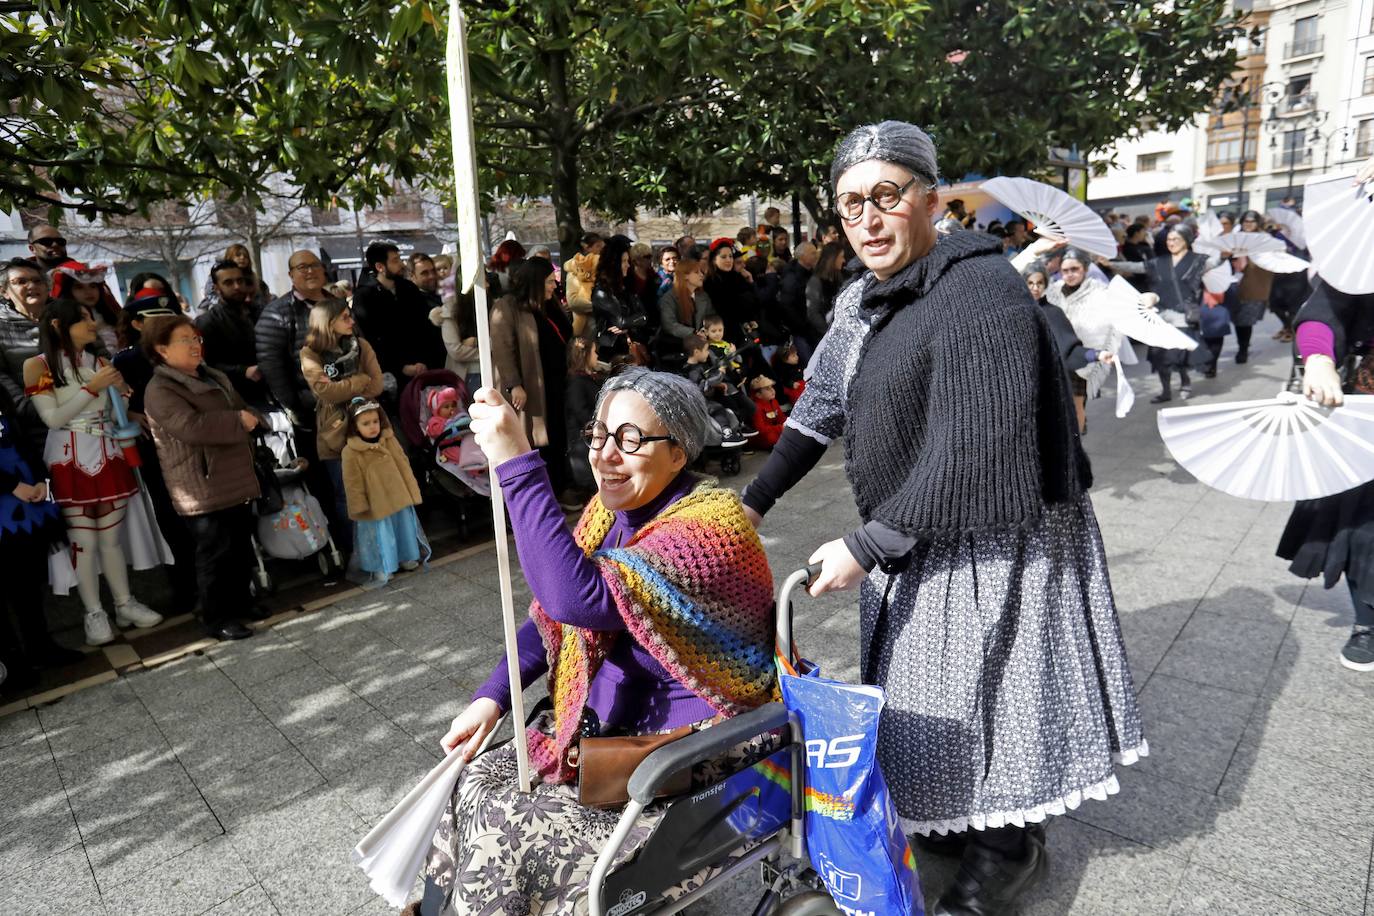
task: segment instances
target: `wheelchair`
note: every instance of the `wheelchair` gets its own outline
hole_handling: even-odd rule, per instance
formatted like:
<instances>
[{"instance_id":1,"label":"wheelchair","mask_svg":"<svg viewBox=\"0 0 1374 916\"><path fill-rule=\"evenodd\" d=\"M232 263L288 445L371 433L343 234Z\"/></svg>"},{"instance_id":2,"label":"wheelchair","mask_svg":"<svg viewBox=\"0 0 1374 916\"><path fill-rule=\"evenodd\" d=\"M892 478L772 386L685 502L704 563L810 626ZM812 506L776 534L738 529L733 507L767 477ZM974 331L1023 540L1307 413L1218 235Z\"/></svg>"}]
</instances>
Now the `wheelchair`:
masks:
<instances>
[{"instance_id":1,"label":"wheelchair","mask_svg":"<svg viewBox=\"0 0 1374 916\"><path fill-rule=\"evenodd\" d=\"M652 753L638 766L627 785L630 798L611 837L591 872L587 892L589 916L668 916L710 895L745 870L758 865L767 883L753 916L840 916L841 912L809 865L806 842L805 799L805 745L798 718L781 703L770 703L683 738ZM783 729L785 742L769 756L724 778L721 782L667 800L664 817L633 858L618 867L613 867L642 810L654 801L659 788L680 771L720 757L731 748L755 737ZM819 572L819 564L789 574L779 590L775 613L778 651L790 656L792 645L791 593ZM669 902L663 895L706 868L728 863L696 890Z\"/></svg>"},{"instance_id":2,"label":"wheelchair","mask_svg":"<svg viewBox=\"0 0 1374 916\"><path fill-rule=\"evenodd\" d=\"M628 782L629 799L612 834L596 860L577 910L595 916L668 916L720 890L750 868L760 868L762 896L751 912L756 916L842 916L820 879L810 868L806 842L805 797L805 746L799 719L775 701L663 746L640 763ZM785 739L767 755L713 784L659 800L659 788L684 770L720 758L731 749L754 738L781 732ZM779 590L775 611L777 649L790 654L792 646L791 594L798 586L808 584L821 568L818 564L792 573ZM631 859L616 865L641 813L654 802L667 806L662 818ZM706 869L716 869L701 886L672 900L666 896ZM429 884L417 912L429 914L432 888ZM722 912L739 913L745 910L735 902Z\"/></svg>"}]
</instances>

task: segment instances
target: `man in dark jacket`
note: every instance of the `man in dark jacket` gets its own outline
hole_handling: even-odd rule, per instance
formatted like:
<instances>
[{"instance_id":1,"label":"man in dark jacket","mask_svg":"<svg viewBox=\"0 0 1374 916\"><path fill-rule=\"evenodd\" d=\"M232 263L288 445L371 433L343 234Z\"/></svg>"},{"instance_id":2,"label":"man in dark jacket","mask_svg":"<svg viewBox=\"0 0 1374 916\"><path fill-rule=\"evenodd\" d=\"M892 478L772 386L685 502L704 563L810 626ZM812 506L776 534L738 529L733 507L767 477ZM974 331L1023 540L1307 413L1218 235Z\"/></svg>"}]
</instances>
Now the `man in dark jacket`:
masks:
<instances>
[{"instance_id":1,"label":"man in dark jacket","mask_svg":"<svg viewBox=\"0 0 1374 916\"><path fill-rule=\"evenodd\" d=\"M365 337L372 346L384 373L393 376L398 395L411 378L431 368L443 368L446 353L440 331L428 318L430 307L419 289L403 276L403 264L397 246L378 241L369 246L365 254L367 265L354 292L352 312Z\"/></svg>"},{"instance_id":2,"label":"man in dark jacket","mask_svg":"<svg viewBox=\"0 0 1374 916\"><path fill-rule=\"evenodd\" d=\"M782 269L777 304L777 314L775 322L783 327L794 336L806 337L808 343L814 344L808 332L809 328L806 317L806 288L819 258L819 251L813 243L805 242L797 246L793 259Z\"/></svg>"},{"instance_id":3,"label":"man in dark jacket","mask_svg":"<svg viewBox=\"0 0 1374 916\"><path fill-rule=\"evenodd\" d=\"M316 420L315 412L316 398L302 374L300 354L309 328L309 314L314 305L328 297L324 290L326 276L320 258L310 250L298 250L289 257L288 266L292 287L286 294L271 301L263 310L255 325L254 344L258 367L272 396L290 414L297 454L307 460L306 485L321 504L334 531L349 522L335 516L332 484L324 463L318 459L315 430Z\"/></svg>"},{"instance_id":4,"label":"man in dark jacket","mask_svg":"<svg viewBox=\"0 0 1374 916\"><path fill-rule=\"evenodd\" d=\"M323 289L326 279L322 263L314 252L303 250L292 253L288 263L292 287L285 295L275 299L265 307L255 326L255 349L258 366L272 395L280 405L290 413L297 429L314 430L315 397L301 372L300 355L308 329L310 308L326 297ZM313 431L306 439L313 444ZM298 447L305 447L304 443L298 442Z\"/></svg>"},{"instance_id":5,"label":"man in dark jacket","mask_svg":"<svg viewBox=\"0 0 1374 916\"><path fill-rule=\"evenodd\" d=\"M237 392L250 405L261 407L267 403L267 389L264 376L258 364L254 326L260 315L252 300L253 282L233 260L218 261L211 269L211 278L214 289L213 304L195 320L202 337L204 362L228 376Z\"/></svg>"},{"instance_id":6,"label":"man in dark jacket","mask_svg":"<svg viewBox=\"0 0 1374 916\"><path fill-rule=\"evenodd\" d=\"M31 259L15 258L0 266L0 384L8 394L23 422L23 428L41 456L48 430L26 395L23 377L23 363L39 353L38 320L49 299L49 288L46 276L37 263Z\"/></svg>"}]
</instances>

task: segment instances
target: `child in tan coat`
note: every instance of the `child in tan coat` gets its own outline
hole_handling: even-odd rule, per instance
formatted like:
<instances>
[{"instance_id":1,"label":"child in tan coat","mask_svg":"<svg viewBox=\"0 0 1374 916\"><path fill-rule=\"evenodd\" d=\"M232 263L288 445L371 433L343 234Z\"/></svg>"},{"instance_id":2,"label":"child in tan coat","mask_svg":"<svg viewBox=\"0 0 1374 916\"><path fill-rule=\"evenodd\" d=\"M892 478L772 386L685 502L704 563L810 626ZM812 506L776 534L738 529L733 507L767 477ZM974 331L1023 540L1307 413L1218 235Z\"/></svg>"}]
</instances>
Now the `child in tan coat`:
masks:
<instances>
[{"instance_id":1,"label":"child in tan coat","mask_svg":"<svg viewBox=\"0 0 1374 916\"><path fill-rule=\"evenodd\" d=\"M363 398L355 398L347 407L347 438L343 451L343 475L349 517L356 522L355 553L362 569L371 574L370 588L383 586L397 569L414 570L430 556L430 549L414 509L421 501L419 488L408 461L392 430L383 427L380 404Z\"/></svg>"}]
</instances>

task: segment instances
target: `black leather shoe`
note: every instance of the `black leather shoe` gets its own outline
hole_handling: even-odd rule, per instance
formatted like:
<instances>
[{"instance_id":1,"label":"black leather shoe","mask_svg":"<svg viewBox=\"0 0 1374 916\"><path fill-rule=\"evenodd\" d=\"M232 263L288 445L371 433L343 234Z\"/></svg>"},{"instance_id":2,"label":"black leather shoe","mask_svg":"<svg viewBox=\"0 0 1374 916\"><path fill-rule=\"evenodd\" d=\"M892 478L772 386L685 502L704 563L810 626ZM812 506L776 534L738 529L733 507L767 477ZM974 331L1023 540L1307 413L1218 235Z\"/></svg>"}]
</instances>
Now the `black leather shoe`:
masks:
<instances>
[{"instance_id":1,"label":"black leather shoe","mask_svg":"<svg viewBox=\"0 0 1374 916\"><path fill-rule=\"evenodd\" d=\"M253 631L241 623L234 621L210 629L209 635L223 641L244 639L253 636Z\"/></svg>"},{"instance_id":2,"label":"black leather shoe","mask_svg":"<svg viewBox=\"0 0 1374 916\"><path fill-rule=\"evenodd\" d=\"M274 612L268 608L260 604L253 604L249 608L243 615L244 619L254 621L261 621L266 620L272 616Z\"/></svg>"},{"instance_id":3,"label":"black leather shoe","mask_svg":"<svg viewBox=\"0 0 1374 916\"><path fill-rule=\"evenodd\" d=\"M1024 856L1018 859L1012 859L997 851L974 842L969 843L963 860L951 886L944 893L931 912L931 916L998 916L1011 912L1014 904L1041 879L1048 867L1048 854L1045 848L1043 828L1033 827L1027 830Z\"/></svg>"},{"instance_id":4,"label":"black leather shoe","mask_svg":"<svg viewBox=\"0 0 1374 916\"><path fill-rule=\"evenodd\" d=\"M1248 350L1240 350L1236 356L1236 363L1240 364L1244 364L1248 362Z\"/></svg>"}]
</instances>

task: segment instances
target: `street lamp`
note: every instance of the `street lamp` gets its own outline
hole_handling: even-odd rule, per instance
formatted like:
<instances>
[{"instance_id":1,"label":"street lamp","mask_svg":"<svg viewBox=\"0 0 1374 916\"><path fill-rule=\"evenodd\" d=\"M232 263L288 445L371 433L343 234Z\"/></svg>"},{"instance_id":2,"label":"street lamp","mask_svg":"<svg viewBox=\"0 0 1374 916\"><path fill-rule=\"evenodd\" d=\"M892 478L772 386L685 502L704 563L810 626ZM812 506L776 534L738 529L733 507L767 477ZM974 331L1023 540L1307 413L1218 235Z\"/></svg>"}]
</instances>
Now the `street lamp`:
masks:
<instances>
[{"instance_id":1,"label":"street lamp","mask_svg":"<svg viewBox=\"0 0 1374 916\"><path fill-rule=\"evenodd\" d=\"M1321 135L1317 129L1329 118L1329 112L1315 109L1315 95L1309 91L1287 97L1286 116L1280 117L1278 111L1280 98L1272 100L1269 115L1265 122L1265 130L1275 135L1282 131L1286 134L1299 133L1304 142L1301 148L1284 147L1283 154L1288 166L1287 193L1291 198L1297 161L1301 153L1307 151L1308 128L1312 129L1313 135L1320 139ZM1311 104L1310 108L1287 117L1287 112L1292 112L1300 104ZM1271 139L1270 149L1277 148L1277 135Z\"/></svg>"},{"instance_id":2,"label":"street lamp","mask_svg":"<svg viewBox=\"0 0 1374 916\"><path fill-rule=\"evenodd\" d=\"M1238 110L1241 114L1242 131L1239 154L1239 168L1237 180L1237 198L1243 210L1248 141L1249 112L1256 104L1247 79L1243 77L1238 82L1224 87L1212 109L1214 116L1213 129L1222 128L1225 114ZM1275 106L1287 91L1286 85L1276 81L1270 81L1255 87L1263 102Z\"/></svg>"},{"instance_id":3,"label":"street lamp","mask_svg":"<svg viewBox=\"0 0 1374 916\"><path fill-rule=\"evenodd\" d=\"M1324 134L1317 128L1313 129L1310 136L1313 144L1321 144L1323 151L1323 157L1322 174L1326 172L1329 166L1329 154L1332 141L1339 137L1341 141L1340 153L1342 154L1342 160L1346 159L1345 154L1349 152L1351 138L1356 136L1356 131L1354 127L1345 126L1332 129Z\"/></svg>"}]
</instances>

